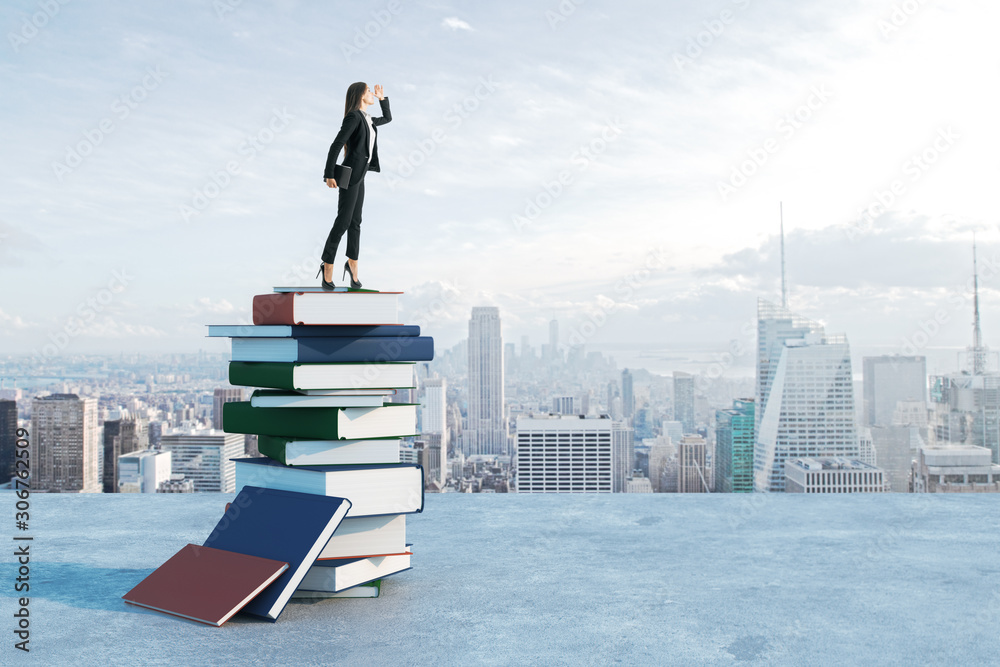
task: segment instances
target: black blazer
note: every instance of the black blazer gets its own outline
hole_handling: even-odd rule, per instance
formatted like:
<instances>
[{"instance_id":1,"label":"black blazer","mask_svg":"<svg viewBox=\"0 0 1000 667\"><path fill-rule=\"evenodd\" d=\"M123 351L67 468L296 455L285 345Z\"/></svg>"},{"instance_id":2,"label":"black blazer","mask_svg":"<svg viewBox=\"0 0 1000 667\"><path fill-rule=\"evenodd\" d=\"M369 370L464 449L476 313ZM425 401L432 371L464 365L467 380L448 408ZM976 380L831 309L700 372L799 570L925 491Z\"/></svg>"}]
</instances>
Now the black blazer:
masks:
<instances>
[{"instance_id":1,"label":"black blazer","mask_svg":"<svg viewBox=\"0 0 1000 667\"><path fill-rule=\"evenodd\" d=\"M364 166L369 160L369 130L361 110L357 109L350 112L344 117L341 128L330 147L324 173L324 180L334 178L334 166L342 148L346 145L347 149L345 158L342 164L351 167L352 171L350 186L360 182L364 174ZM380 172L377 147L377 127L391 121L391 115L388 98L385 97L379 101L382 113L381 117L373 117L372 122L376 136L368 171Z\"/></svg>"}]
</instances>

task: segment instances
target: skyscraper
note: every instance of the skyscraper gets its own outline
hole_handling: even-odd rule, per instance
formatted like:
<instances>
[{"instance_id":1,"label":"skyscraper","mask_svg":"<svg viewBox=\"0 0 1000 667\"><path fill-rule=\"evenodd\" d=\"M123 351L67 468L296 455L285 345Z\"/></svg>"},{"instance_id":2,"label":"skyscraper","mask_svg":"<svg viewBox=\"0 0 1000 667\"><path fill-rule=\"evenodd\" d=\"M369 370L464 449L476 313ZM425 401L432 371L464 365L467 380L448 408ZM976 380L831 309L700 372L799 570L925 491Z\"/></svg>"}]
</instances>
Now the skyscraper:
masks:
<instances>
[{"instance_id":1,"label":"skyscraper","mask_svg":"<svg viewBox=\"0 0 1000 667\"><path fill-rule=\"evenodd\" d=\"M213 396L212 429L223 430L222 418L223 412L223 404L227 402L235 402L242 401L244 393L241 387L234 388L215 388Z\"/></svg>"},{"instance_id":2,"label":"skyscraper","mask_svg":"<svg viewBox=\"0 0 1000 667\"><path fill-rule=\"evenodd\" d=\"M763 414L769 395L775 372L786 340L802 339L808 333L823 333L823 326L792 313L785 308L763 299L758 299L758 337L756 367L755 420L755 438L760 427Z\"/></svg>"},{"instance_id":3,"label":"skyscraper","mask_svg":"<svg viewBox=\"0 0 1000 667\"><path fill-rule=\"evenodd\" d=\"M10 400L0 400L0 485L8 482L14 474L14 465L17 434L17 408L16 401Z\"/></svg>"},{"instance_id":4,"label":"skyscraper","mask_svg":"<svg viewBox=\"0 0 1000 667\"><path fill-rule=\"evenodd\" d=\"M103 468L102 477L104 493L117 493L119 489L119 479L118 468L119 456L146 449L149 445L148 428L147 423L144 419L126 418L106 421L104 425L103 442Z\"/></svg>"},{"instance_id":5,"label":"skyscraper","mask_svg":"<svg viewBox=\"0 0 1000 667\"><path fill-rule=\"evenodd\" d=\"M735 399L731 409L716 411L715 488L716 492L729 493L748 493L754 491L753 469L754 465L754 414L755 408L753 399Z\"/></svg>"},{"instance_id":6,"label":"skyscraper","mask_svg":"<svg viewBox=\"0 0 1000 667\"><path fill-rule=\"evenodd\" d=\"M468 376L469 380L467 426L464 432L464 450L467 455L479 454L504 455L508 453L508 433L505 414L504 394L503 349L499 311L497 307L473 307L469 326L468 351Z\"/></svg>"},{"instance_id":7,"label":"skyscraper","mask_svg":"<svg viewBox=\"0 0 1000 667\"><path fill-rule=\"evenodd\" d=\"M685 434L695 433L695 414L694 379L691 374L679 371L673 371L673 394L674 420L681 422Z\"/></svg>"},{"instance_id":8,"label":"skyscraper","mask_svg":"<svg viewBox=\"0 0 1000 667\"><path fill-rule=\"evenodd\" d=\"M701 435L685 435L677 446L678 458L678 483L677 492L682 493L706 493L711 491L711 474L707 465L707 442Z\"/></svg>"},{"instance_id":9,"label":"skyscraper","mask_svg":"<svg viewBox=\"0 0 1000 667\"><path fill-rule=\"evenodd\" d=\"M633 382L633 377L631 373L628 369L624 369L622 373L622 404L623 418L626 423L631 425L635 411L634 391Z\"/></svg>"},{"instance_id":10,"label":"skyscraper","mask_svg":"<svg viewBox=\"0 0 1000 667\"><path fill-rule=\"evenodd\" d=\"M893 417L898 401L926 401L927 391L926 357L918 356L885 355L887 356L863 357L863 424L867 426L890 426L893 422Z\"/></svg>"},{"instance_id":11,"label":"skyscraper","mask_svg":"<svg viewBox=\"0 0 1000 667\"><path fill-rule=\"evenodd\" d=\"M444 378L435 377L424 380L424 399L421 418L421 434L436 434L440 435L439 441L440 453L446 460L448 445L447 410L447 382Z\"/></svg>"},{"instance_id":12,"label":"skyscraper","mask_svg":"<svg viewBox=\"0 0 1000 667\"><path fill-rule=\"evenodd\" d=\"M830 336L819 333L808 333L803 338L787 338L777 357L764 403L763 415L757 429L754 453L755 489L759 491L784 491L785 478L784 461L790 458L824 458L837 457L858 458L859 452L854 410L853 383L849 345L845 335Z\"/></svg>"},{"instance_id":13,"label":"skyscraper","mask_svg":"<svg viewBox=\"0 0 1000 667\"><path fill-rule=\"evenodd\" d=\"M552 319L549 324L549 352L551 359L556 361L561 360L561 354L559 348L559 328L557 319Z\"/></svg>"},{"instance_id":14,"label":"skyscraper","mask_svg":"<svg viewBox=\"0 0 1000 667\"><path fill-rule=\"evenodd\" d=\"M974 243L973 248L974 270L973 274L974 302L973 341L969 349L969 371L931 377L930 401L933 412L933 439L936 444L958 443L990 449L993 463L1000 463L1000 373L987 369L988 351L983 341L980 323L978 284Z\"/></svg>"},{"instance_id":15,"label":"skyscraper","mask_svg":"<svg viewBox=\"0 0 1000 667\"><path fill-rule=\"evenodd\" d=\"M31 482L33 490L56 492L102 492L99 466L100 449L97 420L97 400L93 398L81 398L75 394L54 394L32 400L32 422L30 446L30 459L32 463Z\"/></svg>"}]
</instances>

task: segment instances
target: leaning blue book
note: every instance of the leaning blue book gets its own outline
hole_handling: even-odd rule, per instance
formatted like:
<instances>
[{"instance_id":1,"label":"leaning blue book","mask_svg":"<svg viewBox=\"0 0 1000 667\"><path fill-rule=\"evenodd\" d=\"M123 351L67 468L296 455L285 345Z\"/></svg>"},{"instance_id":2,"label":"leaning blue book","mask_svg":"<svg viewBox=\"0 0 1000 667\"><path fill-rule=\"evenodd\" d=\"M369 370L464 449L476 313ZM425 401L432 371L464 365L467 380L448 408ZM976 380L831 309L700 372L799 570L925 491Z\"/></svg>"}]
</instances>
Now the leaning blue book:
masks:
<instances>
[{"instance_id":1,"label":"leaning blue book","mask_svg":"<svg viewBox=\"0 0 1000 667\"><path fill-rule=\"evenodd\" d=\"M272 338L262 337L232 337L232 361L257 362L298 362L302 363L361 362L411 362L432 360L434 356L433 338L425 336L390 336L356 337L337 336L333 337Z\"/></svg>"},{"instance_id":2,"label":"leaning blue book","mask_svg":"<svg viewBox=\"0 0 1000 667\"><path fill-rule=\"evenodd\" d=\"M330 538L351 507L351 502L344 498L249 486L243 487L202 546L284 562L290 565L282 575L244 606L241 611L273 621L276 620Z\"/></svg>"},{"instance_id":3,"label":"leaning blue book","mask_svg":"<svg viewBox=\"0 0 1000 667\"><path fill-rule=\"evenodd\" d=\"M423 468L419 465L399 463L351 465L313 465L287 466L266 457L235 459L236 489L252 486L351 499L350 517L414 513L422 511L424 499Z\"/></svg>"}]
</instances>

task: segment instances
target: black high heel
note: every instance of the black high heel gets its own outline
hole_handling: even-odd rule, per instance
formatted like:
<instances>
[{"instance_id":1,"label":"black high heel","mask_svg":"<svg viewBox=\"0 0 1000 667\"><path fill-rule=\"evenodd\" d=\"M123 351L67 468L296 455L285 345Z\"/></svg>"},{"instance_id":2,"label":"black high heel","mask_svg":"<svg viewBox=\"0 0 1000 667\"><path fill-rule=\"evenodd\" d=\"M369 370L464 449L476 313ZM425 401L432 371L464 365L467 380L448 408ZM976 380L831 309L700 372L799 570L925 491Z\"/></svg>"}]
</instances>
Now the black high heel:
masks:
<instances>
[{"instance_id":1,"label":"black high heel","mask_svg":"<svg viewBox=\"0 0 1000 667\"><path fill-rule=\"evenodd\" d=\"M335 289L335 284L331 282L327 282L324 275L323 271L325 267L325 263L321 262L319 270L316 277L322 277L321 282L321 286L324 290L331 291Z\"/></svg>"},{"instance_id":2,"label":"black high heel","mask_svg":"<svg viewBox=\"0 0 1000 667\"><path fill-rule=\"evenodd\" d=\"M350 271L350 267L349 262L345 262L344 268L344 272L342 276L342 280L349 272L351 274L351 278L350 285L351 288L358 289L362 287L362 283L354 279L353 272Z\"/></svg>"}]
</instances>

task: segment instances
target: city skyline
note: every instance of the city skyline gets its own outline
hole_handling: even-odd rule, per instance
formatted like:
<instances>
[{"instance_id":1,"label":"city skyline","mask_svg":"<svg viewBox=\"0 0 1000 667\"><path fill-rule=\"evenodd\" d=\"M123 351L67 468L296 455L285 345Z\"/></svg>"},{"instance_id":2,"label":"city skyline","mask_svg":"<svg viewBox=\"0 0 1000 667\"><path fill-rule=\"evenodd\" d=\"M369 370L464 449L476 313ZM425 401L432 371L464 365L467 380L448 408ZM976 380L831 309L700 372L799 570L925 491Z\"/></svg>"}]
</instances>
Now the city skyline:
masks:
<instances>
[{"instance_id":1,"label":"city skyline","mask_svg":"<svg viewBox=\"0 0 1000 667\"><path fill-rule=\"evenodd\" d=\"M383 83L396 116L381 135L384 173L373 175L360 274L382 289L402 289L405 317L423 322L444 348L461 340L469 307L499 306L510 340L546 341L549 322L559 320L562 340L598 345L701 345L723 352L753 318L756 299L780 293L779 202L783 202L790 308L851 336L853 348L917 354L967 346L972 232L977 232L982 303L997 303L1000 239L989 192L997 174L988 88L980 82L997 52L989 33L999 8L981 2L921 3L916 12L894 15L892 2L856 2L845 6L739 1L716 5L524 5L512 11L422 3L382 7L294 8L274 22L275 7L228 3L130 11L126 7L65 5L33 31L34 2L18 3L7 17L1 75L13 99L0 115L11 131L11 159L0 168L9 187L0 224L0 258L8 281L26 285L0 302L0 341L9 353L70 354L113 351L222 351L223 342L204 339L204 324L242 321L249 313L238 305L280 283L311 283L318 246L333 217L334 203L317 177L349 82ZM982 308L986 344L1000 335L1000 311ZM616 53L615 59L596 59L594 42ZM925 334L925 348L906 349Z\"/></svg>"}]
</instances>

